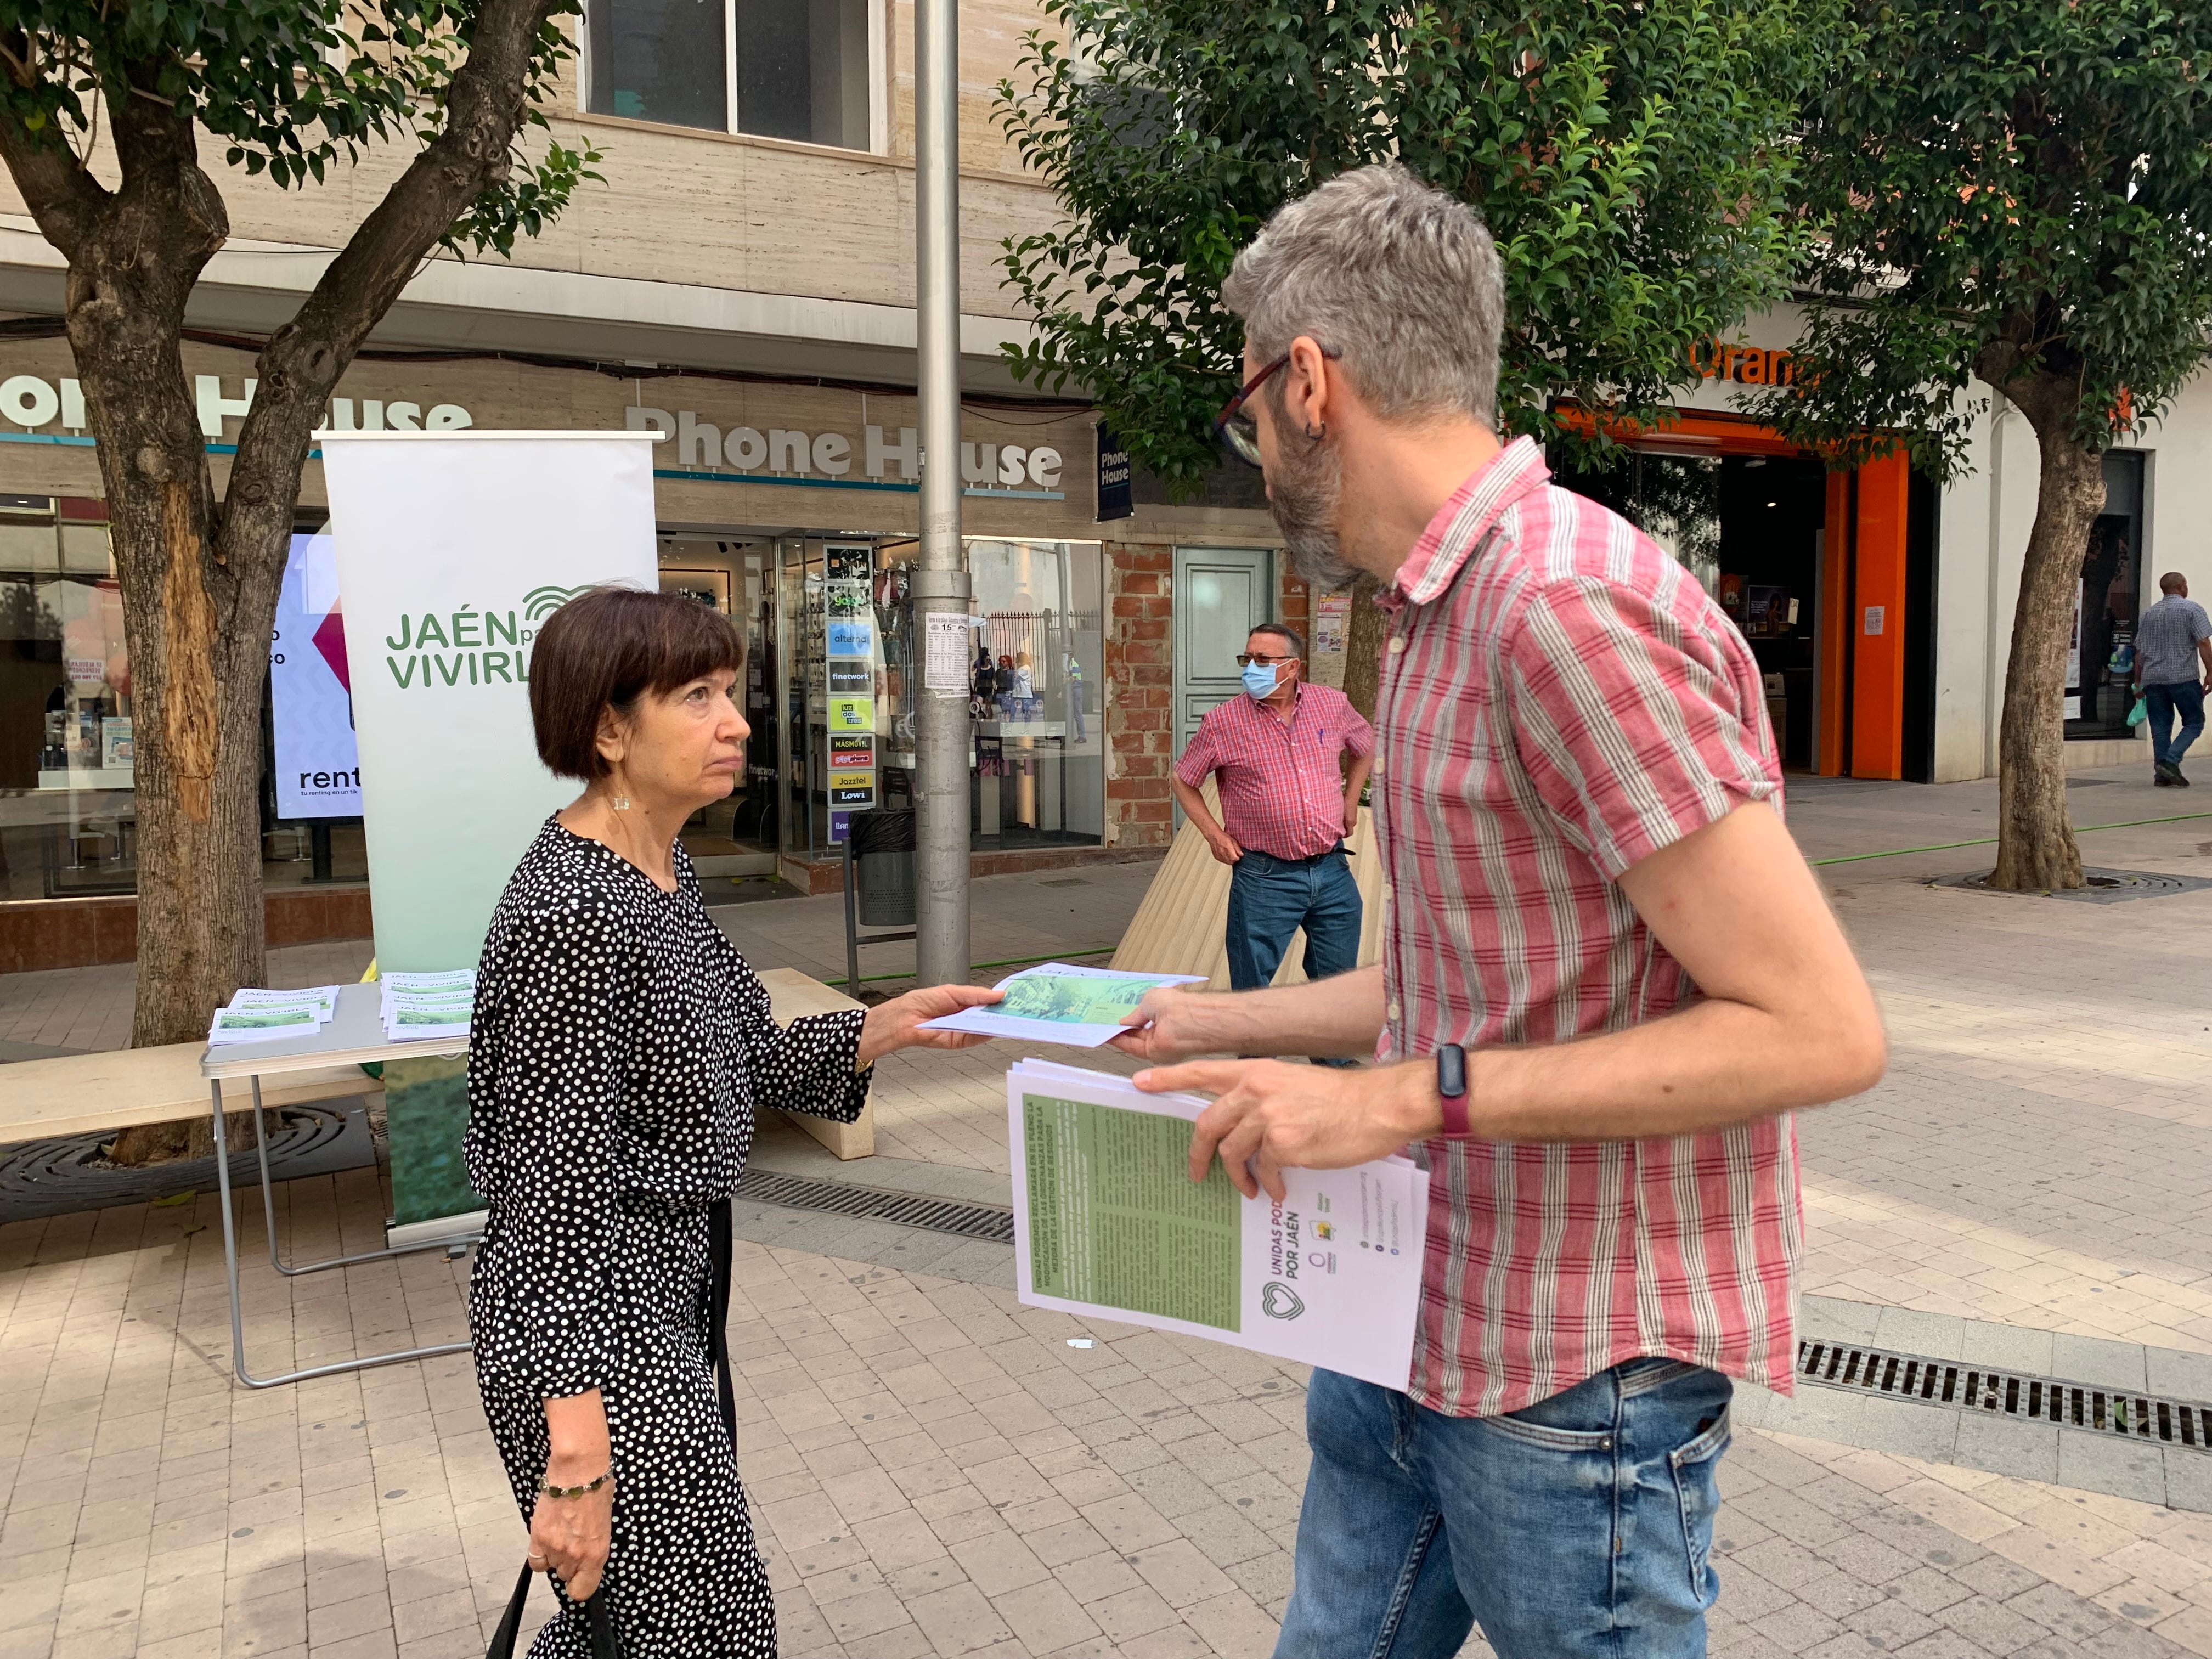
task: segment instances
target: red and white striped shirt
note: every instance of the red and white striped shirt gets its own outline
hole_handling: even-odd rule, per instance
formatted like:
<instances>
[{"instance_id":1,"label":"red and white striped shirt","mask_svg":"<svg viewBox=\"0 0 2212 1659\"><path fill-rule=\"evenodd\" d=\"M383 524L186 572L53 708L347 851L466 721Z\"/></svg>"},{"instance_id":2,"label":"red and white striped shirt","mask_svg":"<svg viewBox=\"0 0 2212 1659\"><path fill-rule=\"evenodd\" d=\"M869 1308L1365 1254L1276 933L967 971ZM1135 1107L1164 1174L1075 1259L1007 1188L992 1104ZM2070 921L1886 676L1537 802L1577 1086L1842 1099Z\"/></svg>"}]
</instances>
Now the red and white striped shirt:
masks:
<instances>
[{"instance_id":1,"label":"red and white striped shirt","mask_svg":"<svg viewBox=\"0 0 2212 1659\"><path fill-rule=\"evenodd\" d=\"M1635 862L1753 799L1781 804L1781 775L1753 652L1686 569L1614 514L1553 485L1534 442L1522 438L1474 474L1436 516L1382 601L1391 616L1377 708L1382 745L1374 803L1392 903L1385 943L1386 1058L1425 1055L1442 1045L1546 1045L1649 1022L1698 994L1616 885ZM1428 1250L1411 1393L1419 1402L1454 1416L1515 1412L1637 1355L1669 1355L1788 1393L1802 1225L1793 1122L1785 1114L1716 1133L1583 1146L1432 1141Z\"/></svg>"},{"instance_id":2,"label":"red and white striped shirt","mask_svg":"<svg viewBox=\"0 0 2212 1659\"><path fill-rule=\"evenodd\" d=\"M1373 730L1340 690L1301 682L1295 688L1291 720L1286 723L1261 702L1241 693L1209 709L1175 769L1175 776L1194 789L1218 769L1223 829L1241 846L1286 860L1301 860L1328 852L1344 837L1345 781L1338 757L1344 750L1363 757L1374 752Z\"/></svg>"}]
</instances>

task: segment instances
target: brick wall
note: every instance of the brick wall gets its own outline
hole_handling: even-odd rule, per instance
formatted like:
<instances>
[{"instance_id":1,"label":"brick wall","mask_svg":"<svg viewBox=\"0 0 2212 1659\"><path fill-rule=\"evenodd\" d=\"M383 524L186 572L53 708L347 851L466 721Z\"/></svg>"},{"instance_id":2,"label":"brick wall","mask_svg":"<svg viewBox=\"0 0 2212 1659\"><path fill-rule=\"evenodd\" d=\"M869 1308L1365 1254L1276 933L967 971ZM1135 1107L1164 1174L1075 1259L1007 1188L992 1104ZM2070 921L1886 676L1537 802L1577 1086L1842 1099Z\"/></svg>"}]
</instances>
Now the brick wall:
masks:
<instances>
[{"instance_id":1,"label":"brick wall","mask_svg":"<svg viewBox=\"0 0 2212 1659\"><path fill-rule=\"evenodd\" d=\"M1108 541L1105 672L1109 688L1104 720L1108 738L1105 841L1108 846L1132 848L1165 846L1173 836L1173 801L1169 781L1175 750L1172 570L1173 546L1166 544ZM1310 635L1310 598L1305 584L1289 577L1284 556L1278 554L1278 618Z\"/></svg>"},{"instance_id":2,"label":"brick wall","mask_svg":"<svg viewBox=\"0 0 2212 1659\"><path fill-rule=\"evenodd\" d=\"M1171 837L1173 807L1168 777L1173 757L1171 596L1172 548L1165 544L1106 543L1108 611L1104 652L1109 690L1105 724L1109 737L1105 836L1108 845L1132 848L1165 846Z\"/></svg>"}]
</instances>

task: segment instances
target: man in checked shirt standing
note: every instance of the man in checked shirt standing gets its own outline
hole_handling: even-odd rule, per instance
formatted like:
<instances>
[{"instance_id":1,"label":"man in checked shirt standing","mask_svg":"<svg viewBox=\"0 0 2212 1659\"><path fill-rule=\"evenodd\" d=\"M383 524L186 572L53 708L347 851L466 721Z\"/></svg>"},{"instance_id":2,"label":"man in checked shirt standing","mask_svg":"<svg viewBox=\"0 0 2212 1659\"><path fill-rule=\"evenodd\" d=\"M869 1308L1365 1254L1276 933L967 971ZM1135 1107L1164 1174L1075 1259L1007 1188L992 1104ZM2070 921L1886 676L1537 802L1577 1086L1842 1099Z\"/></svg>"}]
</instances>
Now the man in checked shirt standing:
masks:
<instances>
[{"instance_id":1,"label":"man in checked shirt standing","mask_svg":"<svg viewBox=\"0 0 2212 1659\"><path fill-rule=\"evenodd\" d=\"M1245 692L1208 710L1171 775L1175 798L1219 861L1232 867L1226 942L1232 989L1255 989L1270 984L1295 931L1305 929L1304 972L1310 981L1333 976L1356 967L1363 920L1363 902L1343 843L1354 832L1373 751L1372 729L1340 690L1302 682L1304 640L1286 625L1267 623L1252 630L1238 659ZM1198 790L1206 776L1218 774L1221 819L1218 823Z\"/></svg>"},{"instance_id":2,"label":"man in checked shirt standing","mask_svg":"<svg viewBox=\"0 0 2212 1659\"><path fill-rule=\"evenodd\" d=\"M1190 1147L1194 1180L1218 1155L1240 1189L1280 1196L1283 1167L1344 1167L1419 1144L1432 1171L1423 1291L1408 1387L1401 1393L1316 1370L1307 1402L1312 1460L1279 1659L1447 1659L1476 1622L1502 1659L1699 1656L1717 1581L1709 1562L1733 1378L1789 1392L1802 1225L1791 1113L1871 1087L1886 1063L1879 1013L1847 944L1780 817L1780 769L1751 651L1688 572L1628 523L1552 483L1535 444L1493 435L1502 286L1496 252L1474 213L1394 167L1346 173L1279 212L1237 262L1223 297L1246 322L1246 386L1220 422L1224 441L1265 471L1273 509L1305 577L1324 588L1371 572L1390 613L1376 714L1377 836L1393 895L1382 964L1316 985L1219 995L1154 992L1117 1043L1155 1062L1224 1052L1376 1054L1377 1067L1352 1073L1261 1060L1156 1064L1138 1085L1212 1093Z\"/></svg>"}]
</instances>

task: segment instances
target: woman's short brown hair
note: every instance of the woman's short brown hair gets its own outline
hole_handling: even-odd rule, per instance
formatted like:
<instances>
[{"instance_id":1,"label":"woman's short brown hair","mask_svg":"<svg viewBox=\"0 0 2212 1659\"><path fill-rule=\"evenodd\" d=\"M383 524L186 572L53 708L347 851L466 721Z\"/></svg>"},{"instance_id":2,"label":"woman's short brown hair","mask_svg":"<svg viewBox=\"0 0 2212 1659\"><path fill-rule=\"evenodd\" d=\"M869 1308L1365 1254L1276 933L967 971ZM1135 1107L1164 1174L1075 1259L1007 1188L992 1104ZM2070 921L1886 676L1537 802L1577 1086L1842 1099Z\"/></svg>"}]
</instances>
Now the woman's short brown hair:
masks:
<instances>
[{"instance_id":1,"label":"woman's short brown hair","mask_svg":"<svg viewBox=\"0 0 2212 1659\"><path fill-rule=\"evenodd\" d=\"M709 672L742 669L744 639L727 617L691 598L605 586L573 599L552 612L539 628L529 663L529 698L538 753L554 774L592 781L610 771L596 744L602 714L610 708L626 717L644 692L665 695Z\"/></svg>"}]
</instances>

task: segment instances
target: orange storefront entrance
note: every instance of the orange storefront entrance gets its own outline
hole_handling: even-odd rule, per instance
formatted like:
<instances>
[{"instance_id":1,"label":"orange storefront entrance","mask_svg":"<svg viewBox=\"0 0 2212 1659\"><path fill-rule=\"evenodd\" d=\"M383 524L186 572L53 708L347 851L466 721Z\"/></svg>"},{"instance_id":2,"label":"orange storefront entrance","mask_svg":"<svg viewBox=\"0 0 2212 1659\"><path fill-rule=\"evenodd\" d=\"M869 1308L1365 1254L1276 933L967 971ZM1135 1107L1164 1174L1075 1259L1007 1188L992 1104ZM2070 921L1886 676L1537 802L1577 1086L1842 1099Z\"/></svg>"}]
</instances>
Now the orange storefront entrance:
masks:
<instances>
[{"instance_id":1,"label":"orange storefront entrance","mask_svg":"<svg viewBox=\"0 0 2212 1659\"><path fill-rule=\"evenodd\" d=\"M1813 768L1820 775L1899 780L1921 770L1909 750L1908 732L1927 712L1907 706L1928 693L1909 672L1916 641L1927 636L1932 581L1914 582L1916 520L1913 480L1908 461L1900 453L1825 476L1814 653ZM1670 425L1625 437L1627 447L1649 453L1689 457L1813 459L1812 453L1765 427L1725 414L1684 410Z\"/></svg>"}]
</instances>

